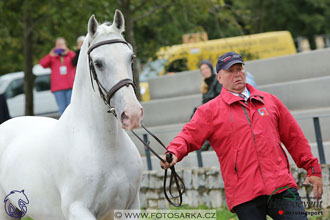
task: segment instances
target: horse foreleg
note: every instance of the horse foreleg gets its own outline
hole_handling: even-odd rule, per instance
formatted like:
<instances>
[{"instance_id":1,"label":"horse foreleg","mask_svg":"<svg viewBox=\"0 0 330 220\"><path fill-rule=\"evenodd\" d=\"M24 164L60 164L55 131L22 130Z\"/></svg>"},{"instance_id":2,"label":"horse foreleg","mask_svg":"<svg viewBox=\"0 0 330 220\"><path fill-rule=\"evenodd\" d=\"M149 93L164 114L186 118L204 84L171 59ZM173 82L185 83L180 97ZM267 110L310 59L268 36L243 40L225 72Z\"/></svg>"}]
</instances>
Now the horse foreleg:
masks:
<instances>
[{"instance_id":1,"label":"horse foreleg","mask_svg":"<svg viewBox=\"0 0 330 220\"><path fill-rule=\"evenodd\" d=\"M80 202L75 202L71 204L67 210L64 210L64 214L67 220L96 220L95 216L94 216L86 206L84 206L84 204Z\"/></svg>"},{"instance_id":2,"label":"horse foreleg","mask_svg":"<svg viewBox=\"0 0 330 220\"><path fill-rule=\"evenodd\" d=\"M130 210L139 210L141 209L140 204L139 192L138 192L134 200L130 205L128 208Z\"/></svg>"},{"instance_id":3,"label":"horse foreleg","mask_svg":"<svg viewBox=\"0 0 330 220\"><path fill-rule=\"evenodd\" d=\"M0 208L0 219L3 220L19 220L22 218L13 218L8 215L5 211L4 209Z\"/></svg>"},{"instance_id":4,"label":"horse foreleg","mask_svg":"<svg viewBox=\"0 0 330 220\"><path fill-rule=\"evenodd\" d=\"M137 213L140 213L140 204L139 193L138 193L135 198L133 202L129 205L127 209L130 210L136 210ZM114 210L109 210L106 215L102 218L100 219L103 220L114 220L114 215L117 215L115 214L114 214ZM122 217L120 218L124 219L126 218ZM123 214L122 212L121 214Z\"/></svg>"}]
</instances>

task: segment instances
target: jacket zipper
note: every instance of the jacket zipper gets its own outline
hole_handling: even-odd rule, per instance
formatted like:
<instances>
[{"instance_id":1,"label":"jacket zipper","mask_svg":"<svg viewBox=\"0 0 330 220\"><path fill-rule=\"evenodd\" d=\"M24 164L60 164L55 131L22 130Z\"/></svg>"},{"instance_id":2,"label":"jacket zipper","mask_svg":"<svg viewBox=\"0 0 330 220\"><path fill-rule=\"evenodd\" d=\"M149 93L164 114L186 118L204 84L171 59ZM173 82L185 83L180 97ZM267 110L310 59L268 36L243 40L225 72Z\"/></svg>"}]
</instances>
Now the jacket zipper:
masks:
<instances>
[{"instance_id":1,"label":"jacket zipper","mask_svg":"<svg viewBox=\"0 0 330 220\"><path fill-rule=\"evenodd\" d=\"M235 167L234 168L237 179L238 181L239 178L238 177L237 164L237 159L236 157L235 163Z\"/></svg>"},{"instance_id":2,"label":"jacket zipper","mask_svg":"<svg viewBox=\"0 0 330 220\"><path fill-rule=\"evenodd\" d=\"M244 105L240 103L242 107L244 112L249 124L251 131L253 137L254 145L256 151L258 163L258 166L260 170L261 174L265 187L266 189L266 185L264 177L260 166L260 162L259 157L257 151L257 146L254 132L253 131L250 118L249 118L248 114Z\"/></svg>"},{"instance_id":3,"label":"jacket zipper","mask_svg":"<svg viewBox=\"0 0 330 220\"><path fill-rule=\"evenodd\" d=\"M286 154L284 150L281 145L279 147L281 148L282 152L284 155L286 159L288 171L290 174L290 167L288 159Z\"/></svg>"},{"instance_id":4,"label":"jacket zipper","mask_svg":"<svg viewBox=\"0 0 330 220\"><path fill-rule=\"evenodd\" d=\"M238 178L237 165L237 161L238 153L236 150L235 161L235 165L234 169L237 176Z\"/></svg>"}]
</instances>

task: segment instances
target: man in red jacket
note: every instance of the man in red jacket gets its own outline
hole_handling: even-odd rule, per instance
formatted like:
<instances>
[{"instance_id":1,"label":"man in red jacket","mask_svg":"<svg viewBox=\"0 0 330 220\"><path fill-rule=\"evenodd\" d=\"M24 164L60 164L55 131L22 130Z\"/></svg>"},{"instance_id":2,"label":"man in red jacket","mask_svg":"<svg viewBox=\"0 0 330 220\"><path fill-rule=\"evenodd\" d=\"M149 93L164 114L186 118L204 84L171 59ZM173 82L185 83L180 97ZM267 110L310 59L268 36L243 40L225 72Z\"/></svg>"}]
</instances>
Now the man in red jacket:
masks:
<instances>
[{"instance_id":1,"label":"man in red jacket","mask_svg":"<svg viewBox=\"0 0 330 220\"><path fill-rule=\"evenodd\" d=\"M71 99L72 90L75 74L75 68L72 64L72 61L75 56L75 53L67 48L65 39L60 37L56 39L55 43L55 47L45 57L40 60L40 65L45 68L50 67L51 69L51 91L54 93L59 109L60 116L69 104Z\"/></svg>"},{"instance_id":2,"label":"man in red jacket","mask_svg":"<svg viewBox=\"0 0 330 220\"><path fill-rule=\"evenodd\" d=\"M275 96L257 89L246 83L246 79L243 58L235 52L227 52L219 58L216 67L217 77L223 88L221 94L207 103L199 107L190 122L185 125L182 130L167 147L167 153L173 153L173 161L170 163L160 164L165 170L184 158L188 153L199 149L205 140L209 140L217 155L221 166L221 171L224 182L227 204L230 210L237 213L239 219L264 220L268 214L274 219L307 219L305 211L297 191L297 185L291 173L287 156L281 145L282 142L298 166L304 168L307 172L307 177L304 184L313 184L314 188L313 193L314 197L321 198L323 192L322 185L321 167L317 159L312 155L310 146L301 129L285 105Z\"/></svg>"}]
</instances>

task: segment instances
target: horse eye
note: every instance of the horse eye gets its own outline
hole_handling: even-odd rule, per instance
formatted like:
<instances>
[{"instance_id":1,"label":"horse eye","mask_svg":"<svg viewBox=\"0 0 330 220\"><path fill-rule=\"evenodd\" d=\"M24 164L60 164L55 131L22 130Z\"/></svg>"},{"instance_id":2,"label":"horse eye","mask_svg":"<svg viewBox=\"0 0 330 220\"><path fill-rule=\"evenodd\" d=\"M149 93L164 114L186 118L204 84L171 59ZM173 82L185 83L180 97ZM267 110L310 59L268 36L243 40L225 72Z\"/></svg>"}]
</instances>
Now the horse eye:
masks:
<instances>
[{"instance_id":1,"label":"horse eye","mask_svg":"<svg viewBox=\"0 0 330 220\"><path fill-rule=\"evenodd\" d=\"M94 63L97 68L100 69L104 66L103 65L101 61L95 61L95 63Z\"/></svg>"}]
</instances>

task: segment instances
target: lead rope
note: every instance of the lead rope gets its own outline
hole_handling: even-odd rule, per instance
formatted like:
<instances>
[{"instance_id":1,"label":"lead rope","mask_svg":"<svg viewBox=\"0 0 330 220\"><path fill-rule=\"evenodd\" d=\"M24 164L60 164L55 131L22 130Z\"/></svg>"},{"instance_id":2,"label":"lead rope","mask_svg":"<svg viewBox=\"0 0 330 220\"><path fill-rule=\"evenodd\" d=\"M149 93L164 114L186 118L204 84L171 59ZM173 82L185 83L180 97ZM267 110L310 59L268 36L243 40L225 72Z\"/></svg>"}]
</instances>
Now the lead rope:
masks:
<instances>
[{"instance_id":1,"label":"lead rope","mask_svg":"<svg viewBox=\"0 0 330 220\"><path fill-rule=\"evenodd\" d=\"M170 204L176 207L177 207L181 206L182 202L182 196L185 191L185 186L183 181L180 177L177 173L176 173L174 165L169 168L171 169L171 173L169 185L169 193L173 200L174 199L179 199L179 203L176 203L171 200L168 195L166 190L167 170L167 168L164 172L164 182L163 189L165 197ZM148 141L147 143L142 140L135 132L131 130L131 131L138 139L140 141L144 144L144 146L148 148L158 159L164 163L166 163L165 162L162 157L157 154L150 146L150 142ZM141 127L148 133L166 150L167 150L165 146L160 139L156 136L150 131L142 124L141 123ZM177 196L173 195L172 191L173 181L175 181L176 188L178 192ZM171 163L173 159L171 153L167 153L166 156L166 162ZM180 185L182 185L182 189L181 187Z\"/></svg>"}]
</instances>

